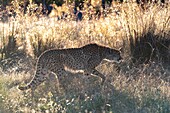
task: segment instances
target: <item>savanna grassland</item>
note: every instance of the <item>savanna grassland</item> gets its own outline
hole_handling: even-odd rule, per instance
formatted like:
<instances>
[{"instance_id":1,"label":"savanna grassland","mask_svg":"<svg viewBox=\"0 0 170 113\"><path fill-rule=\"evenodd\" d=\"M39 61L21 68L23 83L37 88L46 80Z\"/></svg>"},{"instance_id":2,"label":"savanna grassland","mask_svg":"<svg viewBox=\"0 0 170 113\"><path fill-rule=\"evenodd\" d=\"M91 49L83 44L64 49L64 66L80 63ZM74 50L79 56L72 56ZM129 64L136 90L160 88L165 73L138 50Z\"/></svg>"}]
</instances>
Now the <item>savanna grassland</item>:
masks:
<instances>
[{"instance_id":1,"label":"savanna grassland","mask_svg":"<svg viewBox=\"0 0 170 113\"><path fill-rule=\"evenodd\" d=\"M37 10L34 12L29 11L23 15L23 10L19 9L19 3L14 2L12 8L15 9L16 14L15 19L13 16L9 17L1 18L0 27L0 113L48 113L76 113L80 112L85 113L139 113L170 113L170 5L168 4L164 6L151 4L147 5L143 9L135 3L112 4L114 5L107 9L100 19L94 16L93 18L89 19L90 11L87 7L82 11L83 15L83 20L79 22L75 21L74 16L70 16L65 19L58 20L55 16L49 17L41 15L41 11ZM101 78L94 76L87 76L79 74L75 74L69 73L70 76L65 77L64 83L64 87L60 89L60 93L56 94L52 94L52 86L47 83L41 84L35 91L34 97L31 96L31 90L21 91L18 88L19 85L26 85L33 77L35 70L36 61L39 55L45 50L53 48L69 48L79 47L91 43L96 43L113 48L123 48L122 52L123 62L119 64L104 62L96 68L106 76L106 82L101 86ZM38 6L33 4L28 7L33 9Z\"/></svg>"}]
</instances>

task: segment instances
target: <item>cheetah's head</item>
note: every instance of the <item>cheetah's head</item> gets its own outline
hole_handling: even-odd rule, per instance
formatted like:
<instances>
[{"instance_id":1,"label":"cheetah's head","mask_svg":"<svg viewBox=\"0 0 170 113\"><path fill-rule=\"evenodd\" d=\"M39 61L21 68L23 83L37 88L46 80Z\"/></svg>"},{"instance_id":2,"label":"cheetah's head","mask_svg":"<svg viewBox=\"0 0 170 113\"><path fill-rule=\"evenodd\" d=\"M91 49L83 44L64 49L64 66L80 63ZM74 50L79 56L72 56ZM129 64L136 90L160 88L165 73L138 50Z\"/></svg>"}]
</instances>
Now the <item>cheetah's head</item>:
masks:
<instances>
[{"instance_id":1,"label":"cheetah's head","mask_svg":"<svg viewBox=\"0 0 170 113\"><path fill-rule=\"evenodd\" d=\"M120 56L120 51L115 49L107 48L106 49L104 52L105 56L104 60L108 61L109 62L115 62L120 63L122 59L121 54Z\"/></svg>"}]
</instances>

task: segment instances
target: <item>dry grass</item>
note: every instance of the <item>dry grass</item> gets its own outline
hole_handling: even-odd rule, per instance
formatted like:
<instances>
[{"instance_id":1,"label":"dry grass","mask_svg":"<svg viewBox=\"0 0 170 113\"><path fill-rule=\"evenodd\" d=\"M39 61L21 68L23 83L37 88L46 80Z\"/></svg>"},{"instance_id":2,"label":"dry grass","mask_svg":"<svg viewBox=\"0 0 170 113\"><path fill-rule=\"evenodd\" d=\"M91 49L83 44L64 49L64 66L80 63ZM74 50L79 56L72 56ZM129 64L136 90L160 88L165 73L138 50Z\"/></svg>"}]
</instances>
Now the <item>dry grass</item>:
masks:
<instances>
[{"instance_id":1,"label":"dry grass","mask_svg":"<svg viewBox=\"0 0 170 113\"><path fill-rule=\"evenodd\" d=\"M128 3L117 6L113 6L109 11L107 17L96 20L89 20L84 18L81 22L76 22L69 19L63 20L59 20L54 17L50 18L46 17L38 17L34 14L16 16L16 18L11 18L5 23L0 22L0 39L1 41L0 46L1 58L0 64L1 68L0 73L0 112L70 112L95 112L130 113L170 113L170 107L170 58L170 7L150 6L146 11L142 10L136 5L132 3ZM44 50L52 48L62 48L79 47L94 42L114 48L118 48L123 47L124 50L122 54L124 62L118 65L120 72L118 73L116 64L104 63L100 65L97 69L106 75L106 83L102 86L100 85L101 79L95 76L87 77L80 74L68 74L71 76L65 78L62 82L64 87L59 94L55 95L50 90L52 86L49 87L46 83L40 85L36 90L34 100L32 100L30 91L21 92L16 88L24 81L29 82L34 73L36 59ZM85 12L84 15L86 17L89 12ZM15 45L10 48L9 45ZM22 12L16 12L19 14Z\"/></svg>"}]
</instances>

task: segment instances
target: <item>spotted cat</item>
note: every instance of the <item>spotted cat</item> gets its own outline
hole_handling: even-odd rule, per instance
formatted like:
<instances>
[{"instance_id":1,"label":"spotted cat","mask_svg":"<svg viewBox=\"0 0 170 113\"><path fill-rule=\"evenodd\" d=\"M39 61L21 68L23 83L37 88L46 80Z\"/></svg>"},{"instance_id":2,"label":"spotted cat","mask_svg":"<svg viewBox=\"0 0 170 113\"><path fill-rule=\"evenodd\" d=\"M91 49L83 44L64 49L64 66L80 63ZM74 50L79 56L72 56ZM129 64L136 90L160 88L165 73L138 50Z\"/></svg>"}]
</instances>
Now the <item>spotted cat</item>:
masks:
<instances>
[{"instance_id":1,"label":"spotted cat","mask_svg":"<svg viewBox=\"0 0 170 113\"><path fill-rule=\"evenodd\" d=\"M38 59L36 66L36 71L34 76L30 83L29 83L25 86L19 86L19 89L22 90L26 90L30 88L34 91L36 87L46 80L51 78L51 75L57 75L59 81L60 79L64 72L68 71L72 72L73 70L76 74L76 72L83 71L84 74L93 74L98 76L102 78L102 84L103 84L105 80L105 76L99 72L95 69L102 61L102 60L106 60L110 62L114 62L113 61L119 62L122 58L119 50L113 49L103 46L99 45L94 43L95 44L89 44L79 48L58 49L48 50L41 54Z\"/></svg>"}]
</instances>

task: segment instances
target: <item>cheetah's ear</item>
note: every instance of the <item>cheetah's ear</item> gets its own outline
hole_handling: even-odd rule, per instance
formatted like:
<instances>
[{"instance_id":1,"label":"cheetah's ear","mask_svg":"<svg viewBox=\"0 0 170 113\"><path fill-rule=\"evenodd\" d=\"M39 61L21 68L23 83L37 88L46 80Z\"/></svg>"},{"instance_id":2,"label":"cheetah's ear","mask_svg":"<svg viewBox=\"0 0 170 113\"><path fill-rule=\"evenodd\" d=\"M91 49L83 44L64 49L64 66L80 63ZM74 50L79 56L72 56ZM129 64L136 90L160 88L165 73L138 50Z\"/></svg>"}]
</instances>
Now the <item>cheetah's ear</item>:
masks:
<instances>
[{"instance_id":1,"label":"cheetah's ear","mask_svg":"<svg viewBox=\"0 0 170 113\"><path fill-rule=\"evenodd\" d=\"M121 46L118 50L122 52L123 50L123 48Z\"/></svg>"},{"instance_id":2,"label":"cheetah's ear","mask_svg":"<svg viewBox=\"0 0 170 113\"><path fill-rule=\"evenodd\" d=\"M123 48L121 46L118 50L122 53L123 52Z\"/></svg>"}]
</instances>

